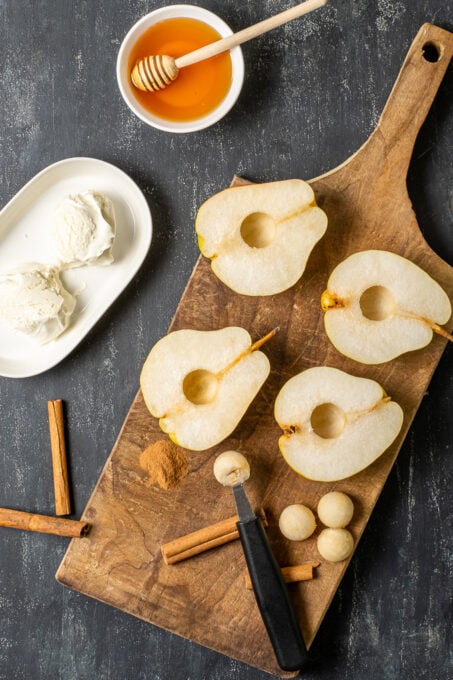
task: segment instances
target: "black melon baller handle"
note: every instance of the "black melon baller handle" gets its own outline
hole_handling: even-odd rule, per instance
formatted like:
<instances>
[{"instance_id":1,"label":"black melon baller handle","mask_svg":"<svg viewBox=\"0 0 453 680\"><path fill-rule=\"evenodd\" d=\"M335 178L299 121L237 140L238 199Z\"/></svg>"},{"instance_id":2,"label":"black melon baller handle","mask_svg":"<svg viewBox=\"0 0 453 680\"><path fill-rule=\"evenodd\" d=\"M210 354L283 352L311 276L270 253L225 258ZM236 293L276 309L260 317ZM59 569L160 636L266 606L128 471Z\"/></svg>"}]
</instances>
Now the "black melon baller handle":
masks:
<instances>
[{"instance_id":1,"label":"black melon baller handle","mask_svg":"<svg viewBox=\"0 0 453 680\"><path fill-rule=\"evenodd\" d=\"M259 517L237 522L239 534L251 579L257 603L275 653L278 663L283 670L291 671L300 670L307 664L308 655L281 571L272 552L263 526Z\"/></svg>"}]
</instances>

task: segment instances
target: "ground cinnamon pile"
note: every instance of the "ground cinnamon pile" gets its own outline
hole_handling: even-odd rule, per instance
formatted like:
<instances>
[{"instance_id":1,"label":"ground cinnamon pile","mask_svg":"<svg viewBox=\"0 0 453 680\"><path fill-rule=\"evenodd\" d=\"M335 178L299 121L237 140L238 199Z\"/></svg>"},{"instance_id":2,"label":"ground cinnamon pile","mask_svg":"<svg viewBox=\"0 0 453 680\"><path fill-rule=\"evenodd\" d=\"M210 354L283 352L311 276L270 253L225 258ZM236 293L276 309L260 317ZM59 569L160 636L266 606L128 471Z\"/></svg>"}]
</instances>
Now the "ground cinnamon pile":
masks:
<instances>
[{"instance_id":1,"label":"ground cinnamon pile","mask_svg":"<svg viewBox=\"0 0 453 680\"><path fill-rule=\"evenodd\" d=\"M148 473L148 478L146 482L146 486L158 485L161 488L167 490L176 489L188 471L188 467L187 454L186 450L176 445L168 439L163 439L155 442L146 448L141 454L139 459L139 463L142 469Z\"/></svg>"}]
</instances>

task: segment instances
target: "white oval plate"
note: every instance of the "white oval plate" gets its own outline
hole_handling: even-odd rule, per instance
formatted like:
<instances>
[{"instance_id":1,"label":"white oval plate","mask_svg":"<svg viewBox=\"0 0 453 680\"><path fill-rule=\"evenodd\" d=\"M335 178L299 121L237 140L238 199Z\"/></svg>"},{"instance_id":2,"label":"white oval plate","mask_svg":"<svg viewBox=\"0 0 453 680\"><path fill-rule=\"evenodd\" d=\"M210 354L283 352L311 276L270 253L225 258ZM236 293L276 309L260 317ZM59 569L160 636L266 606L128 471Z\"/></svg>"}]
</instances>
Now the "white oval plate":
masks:
<instances>
[{"instance_id":1,"label":"white oval plate","mask_svg":"<svg viewBox=\"0 0 453 680\"><path fill-rule=\"evenodd\" d=\"M26 262L55 262L51 236L54 209L64 196L91 189L108 196L113 202L116 220L116 234L113 250L114 262L106 266L90 266L65 271L60 275L69 292L77 293L77 305L70 325L63 334L48 344L41 345L19 332L12 330L0 319L0 376L22 378L38 374L56 365L76 347L136 274L148 251L152 235L152 220L150 210L144 195L128 175L109 163L93 158L75 157L60 161L45 168L27 183L0 212L0 273L4 273Z\"/></svg>"}]
</instances>

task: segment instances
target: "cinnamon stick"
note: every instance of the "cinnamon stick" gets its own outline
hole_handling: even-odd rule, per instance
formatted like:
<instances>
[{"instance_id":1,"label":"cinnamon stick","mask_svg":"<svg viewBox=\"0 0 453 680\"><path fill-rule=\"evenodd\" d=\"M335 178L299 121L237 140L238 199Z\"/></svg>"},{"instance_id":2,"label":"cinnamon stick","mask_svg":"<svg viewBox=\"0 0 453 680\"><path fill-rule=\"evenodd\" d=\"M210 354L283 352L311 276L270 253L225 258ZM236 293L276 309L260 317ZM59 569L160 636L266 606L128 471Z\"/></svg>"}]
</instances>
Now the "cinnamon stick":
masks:
<instances>
[{"instance_id":1,"label":"cinnamon stick","mask_svg":"<svg viewBox=\"0 0 453 680\"><path fill-rule=\"evenodd\" d=\"M204 528L180 537L162 545L161 550L165 563L171 565L219 546L237 539L239 535L236 525L240 518L236 515ZM264 525L267 525L265 514L261 509L260 515Z\"/></svg>"},{"instance_id":2,"label":"cinnamon stick","mask_svg":"<svg viewBox=\"0 0 453 680\"><path fill-rule=\"evenodd\" d=\"M52 462L54 486L55 508L56 515L67 515L71 514L71 507L69 487L64 429L63 409L63 405L61 400L48 401L48 413Z\"/></svg>"},{"instance_id":3,"label":"cinnamon stick","mask_svg":"<svg viewBox=\"0 0 453 680\"><path fill-rule=\"evenodd\" d=\"M88 533L90 526L88 522L65 519L4 508L0 508L0 526L11 528L31 531L71 537L80 537L84 536Z\"/></svg>"},{"instance_id":4,"label":"cinnamon stick","mask_svg":"<svg viewBox=\"0 0 453 680\"><path fill-rule=\"evenodd\" d=\"M288 566L281 568L282 575L285 583L297 582L307 580L311 580L313 577L313 568L319 566L320 562L311 562L298 565ZM248 571L245 576L246 589L252 590L253 588Z\"/></svg>"}]
</instances>

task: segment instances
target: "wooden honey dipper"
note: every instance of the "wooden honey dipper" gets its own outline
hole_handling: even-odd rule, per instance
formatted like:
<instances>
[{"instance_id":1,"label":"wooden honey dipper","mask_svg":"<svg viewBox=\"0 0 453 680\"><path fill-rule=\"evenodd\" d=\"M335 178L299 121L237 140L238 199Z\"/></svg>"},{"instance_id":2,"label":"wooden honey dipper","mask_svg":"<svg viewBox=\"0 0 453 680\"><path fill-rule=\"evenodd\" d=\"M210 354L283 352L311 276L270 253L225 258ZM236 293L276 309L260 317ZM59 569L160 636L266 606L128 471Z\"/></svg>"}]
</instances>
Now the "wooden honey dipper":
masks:
<instances>
[{"instance_id":1,"label":"wooden honey dipper","mask_svg":"<svg viewBox=\"0 0 453 680\"><path fill-rule=\"evenodd\" d=\"M176 79L181 68L194 64L222 53L292 20L312 11L326 4L327 0L306 0L306 1L244 29L232 35L204 46L176 59L167 55L148 56L137 61L131 72L131 80L134 86L143 91L151 92L163 89Z\"/></svg>"}]
</instances>

